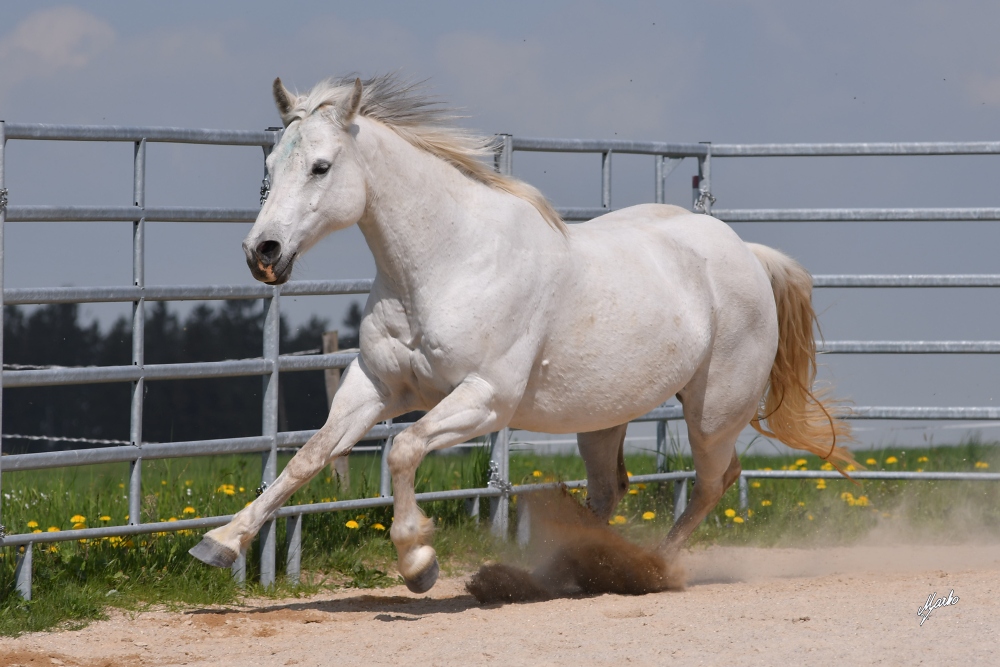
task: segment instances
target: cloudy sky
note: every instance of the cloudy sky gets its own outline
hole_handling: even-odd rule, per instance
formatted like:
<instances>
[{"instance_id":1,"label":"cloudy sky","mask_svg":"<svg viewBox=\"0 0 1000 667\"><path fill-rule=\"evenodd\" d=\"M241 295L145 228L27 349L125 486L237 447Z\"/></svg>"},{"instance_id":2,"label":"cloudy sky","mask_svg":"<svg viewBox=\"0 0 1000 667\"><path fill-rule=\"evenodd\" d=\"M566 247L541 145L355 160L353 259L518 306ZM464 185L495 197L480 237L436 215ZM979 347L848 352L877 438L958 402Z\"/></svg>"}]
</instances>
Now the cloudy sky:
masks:
<instances>
[{"instance_id":1,"label":"cloudy sky","mask_svg":"<svg viewBox=\"0 0 1000 667\"><path fill-rule=\"evenodd\" d=\"M275 75L302 91L326 76L397 71L412 79L426 79L439 97L469 116L462 123L488 134L679 141L743 142L996 140L1000 110L1000 56L995 37L1000 8L996 2L850 1L818 4L779 0L680 2L285 2L62 3L7 1L0 24L0 117L10 122L135 125L259 129L278 123L268 90ZM880 206L996 206L996 157L928 158L717 160L712 166L717 207ZM999 273L995 252L1000 245L997 223L738 224L743 238L775 245L796 257L815 273ZM826 339L972 340L997 338L999 296L990 290L825 290L816 296ZM859 405L993 405L998 365L993 357L911 357L829 357L827 374ZM128 224L9 224L4 278L7 286L127 284L130 280ZM5 161L12 204L128 204L131 196L131 148L127 145L45 144L9 141ZM254 206L263 169L259 149L157 145L148 148L148 205ZM148 231L147 283L250 283L239 244L248 226L155 224ZM599 157L516 154L515 173L537 185L558 205L586 206L599 203ZM296 279L372 276L375 269L357 229L329 237L296 267ZM614 207L652 200L652 158L619 156L614 163ZM338 323L350 299L313 297L284 304L294 323L316 313ZM692 164L683 164L670 179L669 200L689 206ZM864 441L923 440L925 431L879 428ZM85 313L106 323L128 307L90 306ZM957 439L969 428L931 430L936 441Z\"/></svg>"}]
</instances>

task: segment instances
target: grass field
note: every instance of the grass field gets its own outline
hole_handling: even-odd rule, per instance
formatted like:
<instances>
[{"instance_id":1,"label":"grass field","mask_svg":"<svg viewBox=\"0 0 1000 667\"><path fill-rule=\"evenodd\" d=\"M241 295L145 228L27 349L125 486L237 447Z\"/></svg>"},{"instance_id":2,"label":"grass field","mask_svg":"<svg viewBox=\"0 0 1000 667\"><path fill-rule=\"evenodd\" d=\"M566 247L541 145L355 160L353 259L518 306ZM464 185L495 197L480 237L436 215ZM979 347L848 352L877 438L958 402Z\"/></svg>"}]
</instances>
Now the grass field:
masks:
<instances>
[{"instance_id":1,"label":"grass field","mask_svg":"<svg viewBox=\"0 0 1000 667\"><path fill-rule=\"evenodd\" d=\"M33 602L24 603L14 591L15 549L0 549L0 634L9 635L55 627L70 627L103 617L108 607L136 610L153 605L181 606L238 602L242 595L305 595L332 586L374 587L396 582L394 549L388 536L392 508L303 517L303 585L291 587L283 583L267 592L252 584L243 591L232 582L228 571L205 567L186 553L200 538L200 533L155 535L39 545L34 552ZM993 482L866 482L859 486L845 480L761 480L750 482L750 512L740 513L735 485L695 534L691 544L811 546L848 543L876 536L905 540L959 541L1000 537L1000 484ZM3 522L11 533L126 524L128 508L126 493L127 463L3 474ZM236 512L252 499L261 474L259 454L145 462L143 470L143 522L162 521ZM514 545L493 540L484 525L469 517L463 500L423 506L439 527L434 541L445 573L467 571L488 558L516 555ZM856 452L858 460L873 470L988 471L1000 470L1000 445L970 441L961 445L908 451L889 449ZM650 543L665 535L672 521L672 485L634 485L619 507L613 523L636 541ZM487 459L483 448L430 456L419 469L417 492L486 485ZM341 489L329 473L320 474L292 498L292 504L377 496L379 456L359 453L351 456L352 490ZM580 457L515 454L511 457L511 482L525 483L581 479L586 475ZM744 469L821 469L821 461L815 457L742 457ZM630 474L656 473L654 457L639 455L626 458ZM248 582L256 578L256 545L248 554ZM279 573L284 560L284 522L279 522ZM675 456L672 469L690 469L690 460Z\"/></svg>"}]
</instances>

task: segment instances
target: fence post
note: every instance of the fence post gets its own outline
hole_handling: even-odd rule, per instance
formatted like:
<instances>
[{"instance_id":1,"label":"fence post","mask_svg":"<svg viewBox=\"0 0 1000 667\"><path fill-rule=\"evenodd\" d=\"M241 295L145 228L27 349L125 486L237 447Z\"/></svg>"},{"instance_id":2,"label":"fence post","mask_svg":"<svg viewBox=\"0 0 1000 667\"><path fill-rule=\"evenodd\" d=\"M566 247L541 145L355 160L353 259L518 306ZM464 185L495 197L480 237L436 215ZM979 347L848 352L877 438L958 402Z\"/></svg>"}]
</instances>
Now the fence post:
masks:
<instances>
[{"instance_id":1,"label":"fence post","mask_svg":"<svg viewBox=\"0 0 1000 667\"><path fill-rule=\"evenodd\" d=\"M4 317L3 316L3 275L4 264L3 241L8 197L5 185L4 165L5 159L6 130L4 120L0 120L0 432L2 432L2 370ZM2 519L2 493L0 493L0 544L2 544L2 538L6 531ZM2 436L0 436L0 491L2 491Z\"/></svg>"},{"instance_id":2,"label":"fence post","mask_svg":"<svg viewBox=\"0 0 1000 667\"><path fill-rule=\"evenodd\" d=\"M389 435L383 442L381 453L380 466L380 497L386 498L392 496L392 487L391 472L389 468L389 455L393 442L393 436ZM385 421L386 425L391 427L392 423L391 419Z\"/></svg>"},{"instance_id":3,"label":"fence post","mask_svg":"<svg viewBox=\"0 0 1000 667\"><path fill-rule=\"evenodd\" d=\"M286 570L286 574L288 582L296 585L300 583L301 563L301 537L302 515L297 514L292 516L287 517L286 528L286 541L287 547Z\"/></svg>"},{"instance_id":4,"label":"fence post","mask_svg":"<svg viewBox=\"0 0 1000 667\"><path fill-rule=\"evenodd\" d=\"M246 577L246 555L245 551L241 551L231 566L231 576L240 588L245 587Z\"/></svg>"},{"instance_id":5,"label":"fence post","mask_svg":"<svg viewBox=\"0 0 1000 667\"><path fill-rule=\"evenodd\" d=\"M336 478L341 489L350 490L350 472L348 454L345 453L334 460L330 467L331 476ZM332 403L339 386L341 375L341 369L324 369L324 374L328 411L332 408ZM322 339L322 348L323 354L329 354L336 353L339 349L339 334L337 330L324 332Z\"/></svg>"},{"instance_id":6,"label":"fence post","mask_svg":"<svg viewBox=\"0 0 1000 667\"><path fill-rule=\"evenodd\" d=\"M668 471L667 439L667 424L666 420L660 420L656 422L656 468L657 472L664 472Z\"/></svg>"},{"instance_id":7,"label":"fence post","mask_svg":"<svg viewBox=\"0 0 1000 667\"><path fill-rule=\"evenodd\" d=\"M609 150L602 153L602 207L607 210L611 210L611 184L612 186L611 175L612 151Z\"/></svg>"},{"instance_id":8,"label":"fence post","mask_svg":"<svg viewBox=\"0 0 1000 667\"><path fill-rule=\"evenodd\" d=\"M491 532L496 536L506 540L508 535L509 521L509 429L505 428L490 434L491 450L490 462L491 474L490 485L501 490L501 495L490 499L490 514Z\"/></svg>"},{"instance_id":9,"label":"fence post","mask_svg":"<svg viewBox=\"0 0 1000 667\"><path fill-rule=\"evenodd\" d=\"M674 522L676 523L686 508L687 501L688 483L688 479L679 479L674 482Z\"/></svg>"},{"instance_id":10,"label":"fence post","mask_svg":"<svg viewBox=\"0 0 1000 667\"><path fill-rule=\"evenodd\" d=\"M738 481L739 499L739 507L741 514L744 518L747 518L747 510L749 509L748 488L749 487L747 478L741 473Z\"/></svg>"},{"instance_id":11,"label":"fence post","mask_svg":"<svg viewBox=\"0 0 1000 667\"><path fill-rule=\"evenodd\" d=\"M29 601L32 599L32 577L33 555L33 543L29 542L24 547L24 552L18 554L18 559L15 572L16 589L19 594L24 600Z\"/></svg>"},{"instance_id":12,"label":"fence post","mask_svg":"<svg viewBox=\"0 0 1000 667\"><path fill-rule=\"evenodd\" d=\"M263 453L262 469L262 487L272 485L277 475L277 428L279 385L279 370L278 366L280 326L280 286L274 286L272 290L272 296L264 300L263 347L263 358L271 363L271 372L264 376L262 434L270 439L270 449ZM276 522L272 520L265 523L260 532L260 582L262 586L269 587L275 583L276 573Z\"/></svg>"},{"instance_id":13,"label":"fence post","mask_svg":"<svg viewBox=\"0 0 1000 667\"><path fill-rule=\"evenodd\" d=\"M132 336L132 363L140 369L140 376L132 385L131 413L130 418L130 444L141 452L142 446L142 427L144 396L144 379L142 369L144 365L144 297L133 303ZM129 523L135 525L141 523L142 477L142 460L141 456L131 462L129 480ZM144 244L145 216L141 215L133 224L133 243L132 248L133 270L133 286L144 288ZM139 208L145 208L145 173L146 139L134 143L133 205Z\"/></svg>"},{"instance_id":14,"label":"fence post","mask_svg":"<svg viewBox=\"0 0 1000 667\"><path fill-rule=\"evenodd\" d=\"M707 146L708 151L705 156L698 157L698 174L693 180L693 195L694 199L692 208L695 213L703 213L707 215L711 215L711 207L715 200L711 192L711 142L700 142Z\"/></svg>"},{"instance_id":15,"label":"fence post","mask_svg":"<svg viewBox=\"0 0 1000 667\"><path fill-rule=\"evenodd\" d=\"M495 170L503 175L512 176L512 155L513 151L512 144L512 135L502 133L497 135L500 138L495 156Z\"/></svg>"}]
</instances>

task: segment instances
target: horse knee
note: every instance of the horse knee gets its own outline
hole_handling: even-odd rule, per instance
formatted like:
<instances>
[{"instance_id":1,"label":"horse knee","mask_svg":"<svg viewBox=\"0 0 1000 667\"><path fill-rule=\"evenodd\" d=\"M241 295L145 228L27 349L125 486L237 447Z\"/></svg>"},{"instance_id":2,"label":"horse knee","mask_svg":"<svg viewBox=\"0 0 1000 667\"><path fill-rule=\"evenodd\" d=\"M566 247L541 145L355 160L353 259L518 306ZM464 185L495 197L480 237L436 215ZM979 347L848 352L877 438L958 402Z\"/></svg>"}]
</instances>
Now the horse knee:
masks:
<instances>
[{"instance_id":1,"label":"horse knee","mask_svg":"<svg viewBox=\"0 0 1000 667\"><path fill-rule=\"evenodd\" d=\"M419 464L422 457L419 440L405 431L394 437L388 456L388 464L390 472L394 478L403 473L412 473Z\"/></svg>"}]
</instances>

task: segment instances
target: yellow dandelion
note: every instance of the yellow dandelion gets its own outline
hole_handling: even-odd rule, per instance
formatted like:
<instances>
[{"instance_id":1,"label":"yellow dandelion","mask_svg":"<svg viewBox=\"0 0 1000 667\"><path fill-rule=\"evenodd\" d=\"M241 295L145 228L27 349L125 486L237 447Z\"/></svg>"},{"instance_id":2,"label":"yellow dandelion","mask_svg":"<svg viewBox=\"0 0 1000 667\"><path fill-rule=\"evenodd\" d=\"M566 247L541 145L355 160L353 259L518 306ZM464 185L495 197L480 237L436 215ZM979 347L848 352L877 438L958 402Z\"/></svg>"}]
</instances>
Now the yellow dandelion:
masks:
<instances>
[{"instance_id":1,"label":"yellow dandelion","mask_svg":"<svg viewBox=\"0 0 1000 667\"><path fill-rule=\"evenodd\" d=\"M47 532L60 532L60 528L59 528L55 526L50 526L47 530Z\"/></svg>"},{"instance_id":2,"label":"yellow dandelion","mask_svg":"<svg viewBox=\"0 0 1000 667\"><path fill-rule=\"evenodd\" d=\"M40 529L37 528L33 530L32 531L33 534L41 533L44 532Z\"/></svg>"},{"instance_id":3,"label":"yellow dandelion","mask_svg":"<svg viewBox=\"0 0 1000 667\"><path fill-rule=\"evenodd\" d=\"M350 520L345 523L345 527L349 529L354 530L359 528L359 525L357 521L353 520Z\"/></svg>"},{"instance_id":4,"label":"yellow dandelion","mask_svg":"<svg viewBox=\"0 0 1000 667\"><path fill-rule=\"evenodd\" d=\"M814 520L814 518L812 514L807 514L807 519L810 521Z\"/></svg>"},{"instance_id":5,"label":"yellow dandelion","mask_svg":"<svg viewBox=\"0 0 1000 667\"><path fill-rule=\"evenodd\" d=\"M39 525L37 521L32 520L27 523L27 527L30 528L37 528Z\"/></svg>"},{"instance_id":6,"label":"yellow dandelion","mask_svg":"<svg viewBox=\"0 0 1000 667\"><path fill-rule=\"evenodd\" d=\"M795 460L795 465L798 466L803 466L807 465L807 460L803 458L802 458Z\"/></svg>"},{"instance_id":7,"label":"yellow dandelion","mask_svg":"<svg viewBox=\"0 0 1000 667\"><path fill-rule=\"evenodd\" d=\"M751 509L747 509L747 515L748 517L752 517L754 513L755 512Z\"/></svg>"},{"instance_id":8,"label":"yellow dandelion","mask_svg":"<svg viewBox=\"0 0 1000 667\"><path fill-rule=\"evenodd\" d=\"M167 481L165 480L161 480L161 484L162 486L166 486L167 485Z\"/></svg>"},{"instance_id":9,"label":"yellow dandelion","mask_svg":"<svg viewBox=\"0 0 1000 667\"><path fill-rule=\"evenodd\" d=\"M974 465L976 469L985 469L989 468L989 464L986 462L981 461L977 461Z\"/></svg>"},{"instance_id":10,"label":"yellow dandelion","mask_svg":"<svg viewBox=\"0 0 1000 667\"><path fill-rule=\"evenodd\" d=\"M773 505L771 500L765 500L767 499L760 501L761 506L766 507Z\"/></svg>"},{"instance_id":11,"label":"yellow dandelion","mask_svg":"<svg viewBox=\"0 0 1000 667\"><path fill-rule=\"evenodd\" d=\"M805 507L805 503L801 501L800 501L797 503L799 507Z\"/></svg>"},{"instance_id":12,"label":"yellow dandelion","mask_svg":"<svg viewBox=\"0 0 1000 667\"><path fill-rule=\"evenodd\" d=\"M646 521L649 521L655 519L656 513L651 511L647 511L642 514L642 519Z\"/></svg>"},{"instance_id":13,"label":"yellow dandelion","mask_svg":"<svg viewBox=\"0 0 1000 667\"><path fill-rule=\"evenodd\" d=\"M761 470L766 471L770 471L773 469L769 467L766 467Z\"/></svg>"},{"instance_id":14,"label":"yellow dandelion","mask_svg":"<svg viewBox=\"0 0 1000 667\"><path fill-rule=\"evenodd\" d=\"M57 545L53 544L51 546L50 544L49 549L48 549L50 553L58 553L59 549Z\"/></svg>"},{"instance_id":15,"label":"yellow dandelion","mask_svg":"<svg viewBox=\"0 0 1000 667\"><path fill-rule=\"evenodd\" d=\"M103 515L99 517L99 520L103 522L107 522L111 520L111 517L108 515Z\"/></svg>"},{"instance_id":16,"label":"yellow dandelion","mask_svg":"<svg viewBox=\"0 0 1000 667\"><path fill-rule=\"evenodd\" d=\"M639 493L637 489L630 489L628 493L630 495L638 495L638 493Z\"/></svg>"},{"instance_id":17,"label":"yellow dandelion","mask_svg":"<svg viewBox=\"0 0 1000 667\"><path fill-rule=\"evenodd\" d=\"M886 457L885 462L887 464L894 464L898 462L898 460L895 456L891 456L887 458Z\"/></svg>"},{"instance_id":18,"label":"yellow dandelion","mask_svg":"<svg viewBox=\"0 0 1000 667\"><path fill-rule=\"evenodd\" d=\"M235 495L235 489L234 485L230 484L221 484L217 489L217 491L226 495Z\"/></svg>"},{"instance_id":19,"label":"yellow dandelion","mask_svg":"<svg viewBox=\"0 0 1000 667\"><path fill-rule=\"evenodd\" d=\"M852 464L850 464L846 466L845 470L849 472L851 471L855 471L856 469L856 467Z\"/></svg>"},{"instance_id":20,"label":"yellow dandelion","mask_svg":"<svg viewBox=\"0 0 1000 667\"><path fill-rule=\"evenodd\" d=\"M626 473L628 477L632 477L634 475L631 472L627 471Z\"/></svg>"},{"instance_id":21,"label":"yellow dandelion","mask_svg":"<svg viewBox=\"0 0 1000 667\"><path fill-rule=\"evenodd\" d=\"M577 488L573 488L569 490L571 494L575 494L579 493L579 489Z\"/></svg>"},{"instance_id":22,"label":"yellow dandelion","mask_svg":"<svg viewBox=\"0 0 1000 667\"><path fill-rule=\"evenodd\" d=\"M534 470L531 475L535 478L541 478L543 475L542 471L538 470Z\"/></svg>"},{"instance_id":23,"label":"yellow dandelion","mask_svg":"<svg viewBox=\"0 0 1000 667\"><path fill-rule=\"evenodd\" d=\"M616 515L608 523L614 525L619 525L627 523L627 518L622 515Z\"/></svg>"},{"instance_id":24,"label":"yellow dandelion","mask_svg":"<svg viewBox=\"0 0 1000 667\"><path fill-rule=\"evenodd\" d=\"M733 518L733 522L737 524L741 524L744 523L744 519L739 516L737 516Z\"/></svg>"},{"instance_id":25,"label":"yellow dandelion","mask_svg":"<svg viewBox=\"0 0 1000 667\"><path fill-rule=\"evenodd\" d=\"M751 482L751 487L754 488L759 488L761 487L761 483L758 481L753 481L755 482Z\"/></svg>"},{"instance_id":26,"label":"yellow dandelion","mask_svg":"<svg viewBox=\"0 0 1000 667\"><path fill-rule=\"evenodd\" d=\"M126 488L125 487L124 483L119 483L118 487L122 489Z\"/></svg>"},{"instance_id":27,"label":"yellow dandelion","mask_svg":"<svg viewBox=\"0 0 1000 667\"><path fill-rule=\"evenodd\" d=\"M321 499L321 502L327 503L325 502L331 502L331 498L327 497L325 497Z\"/></svg>"},{"instance_id":28,"label":"yellow dandelion","mask_svg":"<svg viewBox=\"0 0 1000 667\"><path fill-rule=\"evenodd\" d=\"M826 462L821 466L821 470L828 471L833 470L834 466L830 462Z\"/></svg>"},{"instance_id":29,"label":"yellow dandelion","mask_svg":"<svg viewBox=\"0 0 1000 667\"><path fill-rule=\"evenodd\" d=\"M636 486L637 488L641 490L645 490L647 488L645 483L638 483Z\"/></svg>"},{"instance_id":30,"label":"yellow dandelion","mask_svg":"<svg viewBox=\"0 0 1000 667\"><path fill-rule=\"evenodd\" d=\"M920 463L928 462L929 460L927 456L920 456L922 457L918 457L917 462Z\"/></svg>"},{"instance_id":31,"label":"yellow dandelion","mask_svg":"<svg viewBox=\"0 0 1000 667\"><path fill-rule=\"evenodd\" d=\"M86 528L86 524L81 522L78 522L73 524L72 528L75 530L85 529Z\"/></svg>"},{"instance_id":32,"label":"yellow dandelion","mask_svg":"<svg viewBox=\"0 0 1000 667\"><path fill-rule=\"evenodd\" d=\"M193 481L194 480L186 480L185 479L184 484L186 487L190 487L192 485Z\"/></svg>"},{"instance_id":33,"label":"yellow dandelion","mask_svg":"<svg viewBox=\"0 0 1000 667\"><path fill-rule=\"evenodd\" d=\"M817 490L822 490L827 488L826 484L826 480L821 479L817 482L816 487Z\"/></svg>"},{"instance_id":34,"label":"yellow dandelion","mask_svg":"<svg viewBox=\"0 0 1000 667\"><path fill-rule=\"evenodd\" d=\"M86 521L86 518L82 515L77 514L72 517L71 517L70 521L74 523L82 523Z\"/></svg>"},{"instance_id":35,"label":"yellow dandelion","mask_svg":"<svg viewBox=\"0 0 1000 667\"><path fill-rule=\"evenodd\" d=\"M196 512L195 508L194 508L190 506L186 506L182 511L183 514L195 514Z\"/></svg>"},{"instance_id":36,"label":"yellow dandelion","mask_svg":"<svg viewBox=\"0 0 1000 667\"><path fill-rule=\"evenodd\" d=\"M853 494L849 492L844 492L840 494L840 498L845 501L853 500Z\"/></svg>"},{"instance_id":37,"label":"yellow dandelion","mask_svg":"<svg viewBox=\"0 0 1000 667\"><path fill-rule=\"evenodd\" d=\"M864 495L857 497L854 504L858 506L867 506L869 503L869 499Z\"/></svg>"},{"instance_id":38,"label":"yellow dandelion","mask_svg":"<svg viewBox=\"0 0 1000 667\"><path fill-rule=\"evenodd\" d=\"M916 472L922 472L925 470L922 468L918 468L917 467Z\"/></svg>"},{"instance_id":39,"label":"yellow dandelion","mask_svg":"<svg viewBox=\"0 0 1000 667\"><path fill-rule=\"evenodd\" d=\"M169 522L176 522L177 520L177 518L175 517L171 517L166 520Z\"/></svg>"},{"instance_id":40,"label":"yellow dandelion","mask_svg":"<svg viewBox=\"0 0 1000 667\"><path fill-rule=\"evenodd\" d=\"M872 458L867 458L865 462L867 466L868 465L874 465L877 463L876 459Z\"/></svg>"},{"instance_id":41,"label":"yellow dandelion","mask_svg":"<svg viewBox=\"0 0 1000 667\"><path fill-rule=\"evenodd\" d=\"M242 486L239 487L239 492L241 493L245 492L245 488Z\"/></svg>"},{"instance_id":42,"label":"yellow dandelion","mask_svg":"<svg viewBox=\"0 0 1000 667\"><path fill-rule=\"evenodd\" d=\"M384 531L385 529L384 525L380 523L376 523L371 526L372 529L380 531Z\"/></svg>"},{"instance_id":43,"label":"yellow dandelion","mask_svg":"<svg viewBox=\"0 0 1000 667\"><path fill-rule=\"evenodd\" d=\"M734 509L728 508L724 511L725 516L729 518L732 518L736 516L736 513Z\"/></svg>"}]
</instances>

